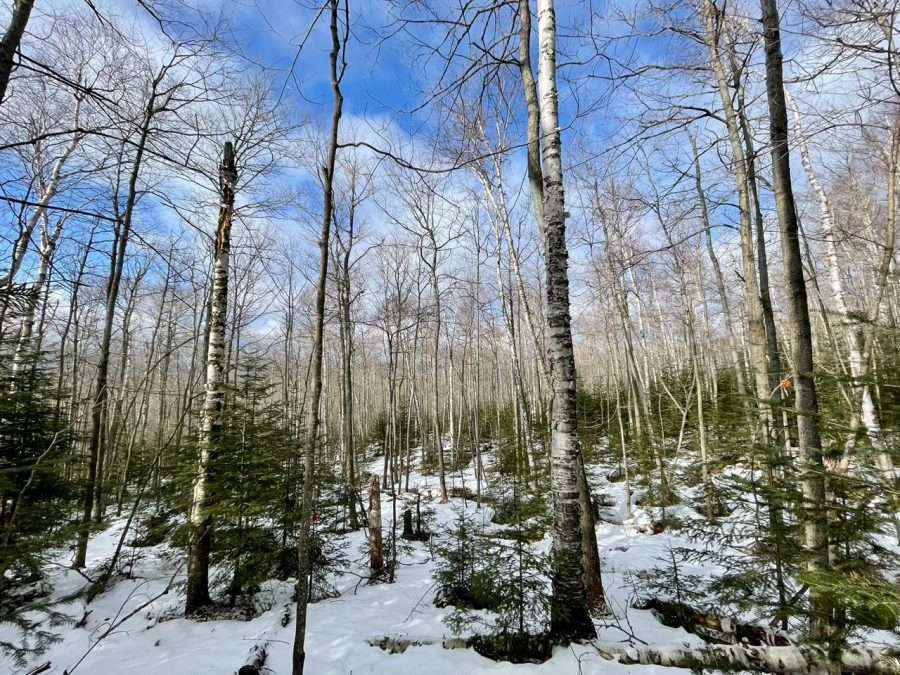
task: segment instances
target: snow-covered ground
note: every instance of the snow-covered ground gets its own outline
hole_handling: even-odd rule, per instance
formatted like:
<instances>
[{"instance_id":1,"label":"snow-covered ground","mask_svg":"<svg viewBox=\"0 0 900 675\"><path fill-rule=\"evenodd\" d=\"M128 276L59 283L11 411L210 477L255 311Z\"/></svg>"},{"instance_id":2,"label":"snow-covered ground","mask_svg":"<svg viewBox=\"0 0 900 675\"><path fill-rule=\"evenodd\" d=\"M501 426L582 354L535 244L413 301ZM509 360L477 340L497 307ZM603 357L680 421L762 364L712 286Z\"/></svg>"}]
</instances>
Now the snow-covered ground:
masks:
<instances>
[{"instance_id":1,"label":"snow-covered ground","mask_svg":"<svg viewBox=\"0 0 900 675\"><path fill-rule=\"evenodd\" d=\"M291 583L269 581L258 596L258 603L267 609L251 621L225 620L198 622L181 618L183 570L181 553L164 546L124 551L123 558L134 556L133 579L121 580L86 606L83 597L59 607L78 624L57 627L62 640L22 670L0 656L0 673L26 673L37 664L51 662L50 674L116 675L126 673L154 675L223 675L236 672L257 645L266 645L268 674L287 675L290 671L294 627ZM649 666L625 666L602 658L593 644L556 648L551 659L543 664L514 664L492 661L469 649L444 649L439 640L453 635L443 620L453 609L434 607L434 564L427 543L414 543L410 554L401 556L395 583L369 585L348 574L337 581L341 596L316 603L309 607L307 640L307 672L312 675L377 673L455 675L466 673L574 673L614 675L629 672L651 675L651 671L679 675L674 669ZM604 469L590 471L595 490L611 497L615 504L603 510L609 521L597 524L610 617L598 622L598 644L622 644L631 638L655 645L701 645L696 635L661 625L651 613L629 607L633 591L627 575L659 565L671 547L687 543L669 531L655 535L648 533L649 515L638 507L626 518L624 484L607 482ZM487 524L492 509L476 510L474 502L455 498L445 505L438 503L436 477L414 475L411 481L434 511L433 531L449 530L463 508ZM61 552L51 572L55 598L67 597L86 582L82 576L66 568L69 552ZM111 557L125 522L119 520L90 540L89 567ZM439 642L433 645L411 647L401 654L391 654L367 643L371 639L386 636ZM362 531L347 535L349 552L359 573L365 573ZM450 476L451 485L474 488L474 476L471 471ZM383 517L388 528L391 516L390 496L384 494ZM9 627L0 625L0 640L13 637ZM534 544L540 549L549 549L548 538ZM175 577L171 592L158 597Z\"/></svg>"}]
</instances>

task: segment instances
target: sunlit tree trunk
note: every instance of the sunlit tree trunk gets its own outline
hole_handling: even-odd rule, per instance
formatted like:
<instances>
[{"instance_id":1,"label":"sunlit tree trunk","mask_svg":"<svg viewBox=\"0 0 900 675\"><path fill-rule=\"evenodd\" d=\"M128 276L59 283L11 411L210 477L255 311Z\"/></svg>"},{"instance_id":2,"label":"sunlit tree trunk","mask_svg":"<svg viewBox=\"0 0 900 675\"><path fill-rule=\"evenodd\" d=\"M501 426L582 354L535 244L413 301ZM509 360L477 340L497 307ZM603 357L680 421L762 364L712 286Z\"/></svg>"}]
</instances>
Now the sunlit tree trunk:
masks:
<instances>
[{"instance_id":1,"label":"sunlit tree trunk","mask_svg":"<svg viewBox=\"0 0 900 675\"><path fill-rule=\"evenodd\" d=\"M576 409L576 377L569 302L568 257L566 238L566 210L564 194L561 140L556 81L556 18L553 0L538 0L540 111L542 139L543 199L547 296L546 318L548 351L553 367L554 405L551 440L551 487L554 505L551 633L560 640L592 638L595 632L588 610L583 577L578 480L580 453Z\"/></svg>"},{"instance_id":2,"label":"sunlit tree trunk","mask_svg":"<svg viewBox=\"0 0 900 675\"><path fill-rule=\"evenodd\" d=\"M83 511L73 567L80 568L85 566L89 534L99 470L100 447L102 442L103 422L108 396L108 384L110 351L115 311L138 192L137 184L154 115L158 112L157 89L165 72L164 68L153 82L141 122L135 155L129 177L125 207L120 217L118 200L115 204L116 219L110 263L110 273L107 281L105 297L105 308L106 314L101 338L91 411L89 440L88 475L84 488Z\"/></svg>"},{"instance_id":3,"label":"sunlit tree trunk","mask_svg":"<svg viewBox=\"0 0 900 675\"><path fill-rule=\"evenodd\" d=\"M761 0L766 62L766 82L772 162L773 188L781 233L790 322L799 449L803 460L801 477L803 497L804 544L809 553L808 569L813 572L827 569L829 565L827 507L825 496L825 469L819 433L818 405L813 368L813 345L796 210L791 180L787 113L783 81L783 68L780 35L780 19L776 0ZM810 632L813 638L832 640L834 636L831 599L813 586L810 590Z\"/></svg>"},{"instance_id":4,"label":"sunlit tree trunk","mask_svg":"<svg viewBox=\"0 0 900 675\"><path fill-rule=\"evenodd\" d=\"M210 498L209 467L219 449L225 404L225 349L231 237L237 176L233 144L225 143L223 158L220 167L219 197L220 201L219 215L213 254L212 295L206 359L206 384L198 447L198 463L193 485L192 504L190 515L191 543L185 605L185 614L192 614L210 603L209 588L209 563L213 530L213 521L209 511L212 502Z\"/></svg>"},{"instance_id":5,"label":"sunlit tree trunk","mask_svg":"<svg viewBox=\"0 0 900 675\"><path fill-rule=\"evenodd\" d=\"M65 218L60 218L51 233L46 215L42 226L38 273L30 289L30 296L24 313L21 320L21 326L12 364L12 378L14 383L22 373L25 366L34 350L34 328L41 297L48 282L51 267L59 239L65 222Z\"/></svg>"},{"instance_id":6,"label":"sunlit tree trunk","mask_svg":"<svg viewBox=\"0 0 900 675\"><path fill-rule=\"evenodd\" d=\"M334 176L338 146L338 136L343 107L341 81L346 70L346 62L342 62L342 38L339 31L340 0L329 0L331 45L330 60L330 77L334 101L326 160L323 170L323 208L321 234L319 242L319 265L315 303L314 333L312 348L311 373L312 394L310 398L304 464L300 525L297 539L298 561L298 579L296 591L296 613L294 642L292 652L292 675L303 675L305 660L305 640L308 598L310 593L313 513L315 506L315 483L316 455L319 443L320 409L323 385L323 352L325 307L331 225L334 214ZM349 33L349 10L345 4L345 30Z\"/></svg>"},{"instance_id":7,"label":"sunlit tree trunk","mask_svg":"<svg viewBox=\"0 0 900 675\"><path fill-rule=\"evenodd\" d=\"M869 312L854 306L846 287L838 253L835 216L828 196L815 172L807 143L804 134L800 112L795 109L795 122L796 140L808 181L818 203L831 287L840 320L846 332L849 355L849 366L853 389L856 393L856 408L852 413L861 419L880 468L890 491L895 483L894 465L884 440L880 415L867 379L869 371L866 323L877 321L883 304L883 294L877 290L877 300ZM894 184L897 167L899 139L895 128L892 138L889 173L888 206L888 240L885 244L886 254L892 258L896 207L892 202L896 200ZM890 261L886 266L882 265L879 271L878 288L884 288L890 267Z\"/></svg>"}]
</instances>

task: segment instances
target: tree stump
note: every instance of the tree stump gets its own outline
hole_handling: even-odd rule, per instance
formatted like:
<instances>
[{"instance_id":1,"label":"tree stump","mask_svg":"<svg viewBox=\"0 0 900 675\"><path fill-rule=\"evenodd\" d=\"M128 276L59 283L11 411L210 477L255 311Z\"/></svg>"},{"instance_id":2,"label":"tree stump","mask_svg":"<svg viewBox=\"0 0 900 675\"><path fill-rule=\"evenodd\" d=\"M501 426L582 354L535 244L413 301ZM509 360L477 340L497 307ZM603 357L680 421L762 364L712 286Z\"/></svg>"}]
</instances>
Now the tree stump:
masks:
<instances>
[{"instance_id":1,"label":"tree stump","mask_svg":"<svg viewBox=\"0 0 900 675\"><path fill-rule=\"evenodd\" d=\"M370 567L374 576L383 572L384 565L382 535L381 496L379 479L377 475L372 475L369 481L369 509L368 514L370 549Z\"/></svg>"},{"instance_id":2,"label":"tree stump","mask_svg":"<svg viewBox=\"0 0 900 675\"><path fill-rule=\"evenodd\" d=\"M415 536L413 529L412 511L408 508L404 510L402 515L403 519L403 523L402 538L408 540L412 540Z\"/></svg>"}]
</instances>

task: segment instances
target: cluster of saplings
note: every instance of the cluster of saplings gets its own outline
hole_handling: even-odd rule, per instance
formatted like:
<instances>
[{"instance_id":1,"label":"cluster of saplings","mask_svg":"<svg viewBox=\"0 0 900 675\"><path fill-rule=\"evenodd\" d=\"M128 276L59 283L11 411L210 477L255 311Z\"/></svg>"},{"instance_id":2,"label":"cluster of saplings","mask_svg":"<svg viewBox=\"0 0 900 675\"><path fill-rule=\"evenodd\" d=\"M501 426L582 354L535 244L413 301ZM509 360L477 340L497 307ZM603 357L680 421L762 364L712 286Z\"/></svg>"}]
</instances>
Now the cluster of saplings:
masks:
<instances>
[{"instance_id":1,"label":"cluster of saplings","mask_svg":"<svg viewBox=\"0 0 900 675\"><path fill-rule=\"evenodd\" d=\"M761 437L747 414L747 401L736 395L732 373L722 372L717 383L718 399L707 402L706 433L710 451L705 481L697 458L698 430L696 413L686 401L692 396L691 373L672 375L649 393L657 402L656 423L639 430L626 416L620 428L616 422L616 397L581 391L579 402L582 442L588 462L601 464L609 483L625 483L630 507L645 509L653 519L648 534L670 533L674 543L653 569L630 576L634 586L632 607L653 610L662 622L692 630L711 642L748 642L762 645L795 644L811 621L810 588L830 599L834 631L822 647L836 651L875 629L900 634L900 586L896 581L898 532L892 494L874 467L865 433L849 429L841 420L841 376L822 373L822 419L832 419L824 444L830 462L838 462L849 442L860 456L852 470L828 475L830 569L810 572L807 564L810 554L801 544L806 504L800 486L793 427L784 413L792 403L786 391L777 414L787 421L782 446ZM491 485L482 498L495 513L489 527L469 512L459 511L454 528L436 539L438 593L434 602L454 609L446 619L453 630L484 655L511 661L539 661L549 657L549 560L531 545L550 529L546 472L532 472L507 415L494 431ZM886 423L895 424L900 405L900 391L886 385L881 398ZM608 494L594 492L595 515L615 521ZM900 373L900 364L890 360L881 367L882 383ZM540 440L547 430L535 423L532 436ZM736 627L727 633L707 628L712 624Z\"/></svg>"}]
</instances>

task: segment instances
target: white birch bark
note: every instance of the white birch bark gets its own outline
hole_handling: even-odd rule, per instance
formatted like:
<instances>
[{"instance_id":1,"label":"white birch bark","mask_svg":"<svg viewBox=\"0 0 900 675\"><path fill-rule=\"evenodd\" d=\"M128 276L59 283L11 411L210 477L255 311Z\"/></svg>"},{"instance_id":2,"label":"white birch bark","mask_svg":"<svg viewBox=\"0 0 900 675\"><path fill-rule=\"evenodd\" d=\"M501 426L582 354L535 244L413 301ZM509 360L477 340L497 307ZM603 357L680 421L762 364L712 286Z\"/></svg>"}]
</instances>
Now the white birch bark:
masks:
<instances>
[{"instance_id":1,"label":"white birch bark","mask_svg":"<svg viewBox=\"0 0 900 675\"><path fill-rule=\"evenodd\" d=\"M554 405L551 436L551 488L554 504L551 633L561 640L591 638L596 634L588 611L582 571L579 492L578 487L579 447L576 411L576 375L569 302L568 257L566 238L566 216L556 74L556 18L553 0L538 0L539 63L541 148L543 169L543 207L546 267L546 318L548 351L553 370Z\"/></svg>"},{"instance_id":2,"label":"white birch bark","mask_svg":"<svg viewBox=\"0 0 900 675\"><path fill-rule=\"evenodd\" d=\"M206 363L206 384L200 431L198 465L193 487L191 512L189 521L192 533L190 565L186 595L186 614L194 612L210 602L208 584L209 556L213 524L208 511L209 505L208 482L210 458L216 451L221 431L225 402L224 373L230 251L230 242L237 177L233 145L227 142L220 168L220 209L214 248L212 283Z\"/></svg>"},{"instance_id":3,"label":"white birch bark","mask_svg":"<svg viewBox=\"0 0 900 675\"><path fill-rule=\"evenodd\" d=\"M59 239L66 219L62 217L57 223L52 232L49 231L46 214L44 214L41 237L41 246L38 272L30 291L30 297L24 314L21 321L21 326L12 364L12 379L14 384L21 373L33 347L32 341L38 306L46 283L49 277L50 269Z\"/></svg>"},{"instance_id":4,"label":"white birch bark","mask_svg":"<svg viewBox=\"0 0 900 675\"><path fill-rule=\"evenodd\" d=\"M866 328L866 318L876 320L881 311L881 295L866 317L865 309L852 306L852 299L847 290L838 252L835 215L826 191L818 179L814 169L799 110L794 105L794 126L796 141L806 175L819 207L821 228L824 236L825 251L830 283L840 320L846 332L849 356L849 365L853 388L858 392L859 413L878 465L887 483L892 486L896 480L894 466L884 441L880 417L869 385L865 379L869 373ZM789 93L785 91L787 102L791 103Z\"/></svg>"},{"instance_id":5,"label":"white birch bark","mask_svg":"<svg viewBox=\"0 0 900 675\"><path fill-rule=\"evenodd\" d=\"M789 646L708 645L695 648L642 646L638 647L625 647L617 645L597 647L602 655L628 665L651 665L679 668L688 668L694 671L710 670L808 674L815 675L828 673L831 665L824 650L805 645ZM900 672L896 651L889 649L861 647L844 649L840 653L840 672L864 675L895 675Z\"/></svg>"},{"instance_id":6,"label":"white birch bark","mask_svg":"<svg viewBox=\"0 0 900 675\"><path fill-rule=\"evenodd\" d=\"M51 201L59 191L64 167L76 150L84 136L81 132L76 132L63 152L54 163L47 181L42 191L40 200L27 220L14 245L9 269L0 279L0 289L11 285L23 262L32 238L33 233L37 225L46 214ZM77 99L75 107L74 116L74 125L78 127L80 115L81 100Z\"/></svg>"}]
</instances>

